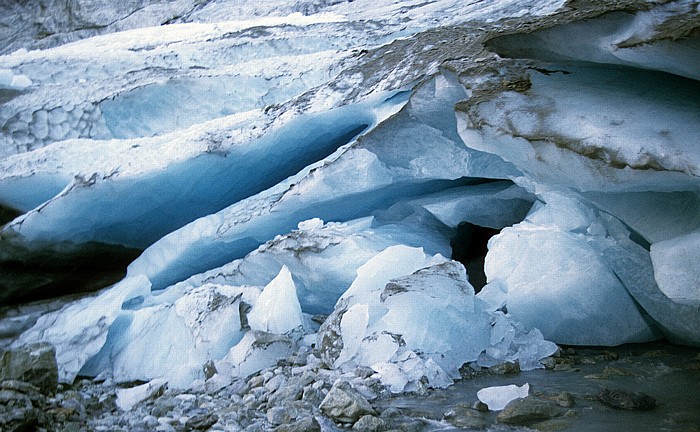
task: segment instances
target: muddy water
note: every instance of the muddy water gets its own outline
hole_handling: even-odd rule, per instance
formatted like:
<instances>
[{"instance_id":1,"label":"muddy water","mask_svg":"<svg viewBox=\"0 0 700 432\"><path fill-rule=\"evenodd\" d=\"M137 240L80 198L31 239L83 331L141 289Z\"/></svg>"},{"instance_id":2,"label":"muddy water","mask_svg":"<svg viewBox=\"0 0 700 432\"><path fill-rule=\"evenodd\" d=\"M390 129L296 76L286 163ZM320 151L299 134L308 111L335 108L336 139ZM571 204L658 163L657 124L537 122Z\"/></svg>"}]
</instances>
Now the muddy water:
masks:
<instances>
[{"instance_id":1,"label":"muddy water","mask_svg":"<svg viewBox=\"0 0 700 432\"><path fill-rule=\"evenodd\" d=\"M477 400L476 392L483 387L529 383L531 387L530 394L545 400L553 400L559 393L566 391L574 395L575 403L568 416L562 416L547 424L535 425L540 430L639 432L648 431L700 431L700 349L674 346L666 343L655 343L599 349L578 347L565 349L554 370L540 370L511 375L486 375L464 380L448 389L434 392L427 396L407 396L390 399L383 403L384 407L395 407L403 412L440 420L443 414L458 405L471 405ZM645 393L656 399L657 407L650 411L631 411L609 408L598 400L597 396L605 387ZM496 412L489 412L484 414L489 430L500 431L531 430L500 425L496 422ZM434 423L432 430L456 430L443 421Z\"/></svg>"}]
</instances>

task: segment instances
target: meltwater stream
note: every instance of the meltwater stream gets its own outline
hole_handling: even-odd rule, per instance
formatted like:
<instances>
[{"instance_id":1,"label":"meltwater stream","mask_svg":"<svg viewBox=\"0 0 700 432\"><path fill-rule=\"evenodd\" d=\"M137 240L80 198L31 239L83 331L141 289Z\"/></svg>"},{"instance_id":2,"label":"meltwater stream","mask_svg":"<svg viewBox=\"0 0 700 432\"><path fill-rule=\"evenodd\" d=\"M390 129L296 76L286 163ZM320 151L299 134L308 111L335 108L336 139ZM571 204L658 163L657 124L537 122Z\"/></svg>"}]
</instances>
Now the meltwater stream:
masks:
<instances>
[{"instance_id":1,"label":"meltwater stream","mask_svg":"<svg viewBox=\"0 0 700 432\"><path fill-rule=\"evenodd\" d=\"M555 370L536 370L513 375L487 375L463 380L444 390L437 390L426 396L401 396L382 401L381 409L396 408L403 414L436 420L427 429L446 431L460 430L439 419L456 407L473 405L478 390L486 387L530 383L530 395L543 400L554 400L558 394L565 391L572 394L575 402L569 414L541 423L519 428L496 423L497 412L487 412L484 417L489 431L539 430L544 431L564 430L568 432L607 431L631 432L650 431L700 431L700 349L675 346L664 342L643 344L634 344L603 348L577 347L564 348ZM657 407L648 411L630 411L611 408L602 404L597 398L603 388L620 389L632 392L642 392L656 399Z\"/></svg>"}]
</instances>

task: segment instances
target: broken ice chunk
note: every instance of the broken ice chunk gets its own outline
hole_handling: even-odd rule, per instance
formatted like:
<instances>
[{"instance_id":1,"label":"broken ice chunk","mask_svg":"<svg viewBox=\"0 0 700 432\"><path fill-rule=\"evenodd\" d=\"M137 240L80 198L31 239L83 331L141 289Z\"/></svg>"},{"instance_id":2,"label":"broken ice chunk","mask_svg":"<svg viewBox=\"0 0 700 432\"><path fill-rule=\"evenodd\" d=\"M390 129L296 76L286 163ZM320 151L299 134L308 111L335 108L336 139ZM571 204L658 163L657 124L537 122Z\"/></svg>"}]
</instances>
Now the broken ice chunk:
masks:
<instances>
[{"instance_id":1,"label":"broken ice chunk","mask_svg":"<svg viewBox=\"0 0 700 432\"><path fill-rule=\"evenodd\" d=\"M660 290L673 301L683 303L700 303L700 269L698 265L698 257L700 257L700 229L684 235L664 241L652 244L650 253L654 269L654 276Z\"/></svg>"},{"instance_id":2,"label":"broken ice chunk","mask_svg":"<svg viewBox=\"0 0 700 432\"><path fill-rule=\"evenodd\" d=\"M521 386L514 385L489 387L481 389L477 392L477 396L480 401L486 404L491 411L498 411L504 409L507 404L513 400L527 397L529 392L529 384L527 383Z\"/></svg>"},{"instance_id":3,"label":"broken ice chunk","mask_svg":"<svg viewBox=\"0 0 700 432\"><path fill-rule=\"evenodd\" d=\"M335 363L336 368L352 358L356 353L365 335L369 319L368 309L368 305L364 304L356 304L351 307L344 313L340 323L341 335L343 343L343 348L338 358Z\"/></svg>"},{"instance_id":4,"label":"broken ice chunk","mask_svg":"<svg viewBox=\"0 0 700 432\"><path fill-rule=\"evenodd\" d=\"M152 381L135 387L124 389L118 389L116 392L117 397L116 402L117 406L123 411L129 411L134 406L140 402L161 392L167 384L167 381L163 379L156 379Z\"/></svg>"},{"instance_id":5,"label":"broken ice chunk","mask_svg":"<svg viewBox=\"0 0 700 432\"><path fill-rule=\"evenodd\" d=\"M298 229L302 231L307 231L316 230L322 228L324 224L323 220L319 218L312 218L314 219L309 219L298 223Z\"/></svg>"},{"instance_id":6,"label":"broken ice chunk","mask_svg":"<svg viewBox=\"0 0 700 432\"><path fill-rule=\"evenodd\" d=\"M265 368L276 364L278 360L288 357L294 352L295 344L293 340L286 336L256 331L248 331L240 342L230 350L226 357L220 361L215 361L215 366L218 372L224 375L234 377L246 377Z\"/></svg>"},{"instance_id":7,"label":"broken ice chunk","mask_svg":"<svg viewBox=\"0 0 700 432\"><path fill-rule=\"evenodd\" d=\"M505 288L508 314L529 328L538 328L546 338L557 343L585 345L614 345L655 340L656 334L627 291L627 287L611 269L609 260L601 256L599 250L613 243L608 236L590 234L586 228L603 222L580 202L576 210L573 199L550 196L551 200L531 214L520 224L504 229L490 240L484 267L489 283L497 283L499 288Z\"/></svg>"},{"instance_id":8,"label":"broken ice chunk","mask_svg":"<svg viewBox=\"0 0 700 432\"><path fill-rule=\"evenodd\" d=\"M278 275L266 286L248 315L248 322L251 329L279 334L283 334L303 325L303 317L301 307L296 294L296 288L289 269L284 265Z\"/></svg>"}]
</instances>

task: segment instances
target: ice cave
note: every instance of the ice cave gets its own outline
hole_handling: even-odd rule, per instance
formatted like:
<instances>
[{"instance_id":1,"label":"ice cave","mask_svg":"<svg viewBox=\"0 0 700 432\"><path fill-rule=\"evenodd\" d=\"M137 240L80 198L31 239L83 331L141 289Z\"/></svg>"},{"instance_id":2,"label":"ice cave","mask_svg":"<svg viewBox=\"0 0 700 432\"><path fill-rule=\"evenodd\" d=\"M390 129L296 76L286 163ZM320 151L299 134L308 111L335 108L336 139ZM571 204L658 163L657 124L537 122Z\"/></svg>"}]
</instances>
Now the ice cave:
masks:
<instances>
[{"instance_id":1,"label":"ice cave","mask_svg":"<svg viewBox=\"0 0 700 432\"><path fill-rule=\"evenodd\" d=\"M127 1L118 6L90 0L74 0L67 6L48 0L40 7L11 1L0 26L0 198L0 350L47 342L54 348L60 383L106 376L116 385L143 384L139 391L154 394L159 389L218 388L304 354L340 377L363 369L391 395L450 387L471 371L515 364L522 372L540 369L565 346L612 347L663 340L681 346L700 348L700 5L694 0L628 0L616 2L568 0L426 1L353 0L255 1L219 0ZM509 403L495 390L481 394L501 410ZM119 403L131 409L135 403L123 392ZM528 387L517 387L518 399L528 396Z\"/></svg>"}]
</instances>

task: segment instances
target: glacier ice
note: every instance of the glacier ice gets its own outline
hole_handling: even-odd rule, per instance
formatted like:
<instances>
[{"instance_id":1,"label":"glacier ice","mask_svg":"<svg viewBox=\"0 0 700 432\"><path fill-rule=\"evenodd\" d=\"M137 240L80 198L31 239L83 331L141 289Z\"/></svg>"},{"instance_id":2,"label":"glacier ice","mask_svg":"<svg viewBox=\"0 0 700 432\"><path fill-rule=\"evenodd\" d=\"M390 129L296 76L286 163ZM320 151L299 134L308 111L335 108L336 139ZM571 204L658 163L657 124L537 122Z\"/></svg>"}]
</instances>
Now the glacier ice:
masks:
<instances>
[{"instance_id":1,"label":"glacier ice","mask_svg":"<svg viewBox=\"0 0 700 432\"><path fill-rule=\"evenodd\" d=\"M167 381L162 379L158 379L147 383L133 387L124 389L118 389L116 393L116 405L123 411L128 411L138 403L161 392L167 384Z\"/></svg>"},{"instance_id":2,"label":"glacier ice","mask_svg":"<svg viewBox=\"0 0 700 432\"><path fill-rule=\"evenodd\" d=\"M477 392L477 396L480 401L486 404L491 411L498 411L503 409L510 401L517 399L527 397L529 393L529 384L527 383L520 386L514 385L489 387L481 389Z\"/></svg>"},{"instance_id":3,"label":"glacier ice","mask_svg":"<svg viewBox=\"0 0 700 432\"><path fill-rule=\"evenodd\" d=\"M515 165L523 175L512 179L544 203L536 205L528 219L492 239L485 268L489 281L483 295L493 308L504 308L528 325L536 325L546 337L561 343L567 339L566 325L553 324L589 316L585 304L605 313L609 324L589 330L590 339L578 332L577 343L612 344L657 338L661 329L667 339L697 345L697 307L683 298L693 292L672 284L681 280L684 287L694 276L683 257L693 260L693 249L670 248L675 239L691 239L697 228L697 169L698 97L696 57L697 38L684 31L684 23L698 15L683 1L636 13L611 13L589 20L565 23L524 35L499 36L486 43L491 49L512 59L503 62L498 82L490 81L490 88L481 89L483 74L461 75L462 83L475 89L473 95L457 106L460 135L467 146L496 154ZM549 329L541 316L525 318L533 304L526 295L545 295L568 284L579 292L553 296L548 313L561 307L567 320L551 319ZM618 295L605 295L602 306L610 306L610 298L626 299L612 308L595 306L596 291L606 285ZM667 39L672 20L683 37ZM535 260L531 252L552 258L551 265ZM557 212L540 211L544 205Z\"/></svg>"},{"instance_id":4,"label":"glacier ice","mask_svg":"<svg viewBox=\"0 0 700 432\"><path fill-rule=\"evenodd\" d=\"M14 343L18 346L34 341L41 340L51 343L57 348L56 353L57 362L60 366L59 373L59 380L66 382L72 382L86 362L101 349L107 340L108 332L120 313L123 303L133 298L143 297L150 292L151 286L147 278L143 277L128 278L111 287L95 297L88 297L69 304L60 309L41 316L37 321L36 325L20 336Z\"/></svg>"},{"instance_id":5,"label":"glacier ice","mask_svg":"<svg viewBox=\"0 0 700 432\"><path fill-rule=\"evenodd\" d=\"M380 379L394 392L414 390L423 376L427 377L430 387L444 387L460 376L459 370L465 363L476 362L484 352L492 354L493 365L507 361L520 361L524 370L542 367L538 362L556 351L556 345L543 339L541 334L527 332L509 317L490 311L487 305L475 296L462 265L439 256L429 257L419 249L402 246L394 246L384 250L358 269L354 283L339 300L334 311L320 328L317 345L324 361L340 368L362 366L373 367ZM500 332L499 322L513 326L510 338Z\"/></svg>"},{"instance_id":6,"label":"glacier ice","mask_svg":"<svg viewBox=\"0 0 700 432\"><path fill-rule=\"evenodd\" d=\"M660 290L670 299L676 302L700 304L700 272L697 265L697 259L700 255L700 231L696 230L686 234L667 240L652 244L650 252L655 278Z\"/></svg>"},{"instance_id":7,"label":"glacier ice","mask_svg":"<svg viewBox=\"0 0 700 432\"><path fill-rule=\"evenodd\" d=\"M273 365L277 364L278 360L286 358L294 352L295 344L294 340L286 336L256 331L249 331L244 336L240 342L231 348L224 358L215 362L216 369L224 376L231 376L246 377L256 372Z\"/></svg>"},{"instance_id":8,"label":"glacier ice","mask_svg":"<svg viewBox=\"0 0 700 432\"><path fill-rule=\"evenodd\" d=\"M326 220L343 221L369 215L373 211L388 207L394 203L452 187L475 182L467 177L489 177L498 173L502 176L514 173L513 168L491 156L466 150L457 140L456 132L444 133L430 124L433 112L446 103L454 103L464 94L451 77L439 75L414 90L408 105L404 94L400 99L380 99L372 109L385 110L387 119L321 164L311 166L274 187L212 215L201 218L164 237L144 252L141 257L129 266L129 275L144 274L151 280L155 288L161 288L192 275L242 256L267 239L292 229L301 221L315 217Z\"/></svg>"},{"instance_id":9,"label":"glacier ice","mask_svg":"<svg viewBox=\"0 0 700 432\"><path fill-rule=\"evenodd\" d=\"M218 383L259 370L316 343L325 364L341 371L366 366L393 392L448 386L465 363L475 368L516 361L524 371L535 368L562 343L609 345L666 337L677 343L700 344L696 260L698 253L698 108L696 11L689 0L643 5L577 4L561 1L434 2L370 1L219 1L193 6L185 0L151 6L124 18L132 3L104 10L105 28L79 30L80 35L104 34L48 49L24 50L0 56L0 206L23 213L1 229L0 267L49 256L76 263L104 247L146 248L119 284L41 316L15 343L47 340L56 346L62 381L109 371L117 382L165 380L173 387L186 387L203 377L202 364L215 364ZM44 41L30 41L28 47L45 47L77 38L61 31ZM488 253L463 238L476 232L490 238ZM476 282L482 258L488 280L481 293ZM311 314L331 314L319 330ZM473 247L468 263L457 249ZM161 16L174 21L154 28Z\"/></svg>"},{"instance_id":10,"label":"glacier ice","mask_svg":"<svg viewBox=\"0 0 700 432\"><path fill-rule=\"evenodd\" d=\"M206 215L276 184L298 170L334 151L373 122L366 110L359 108L341 108L331 115L325 114L315 117L300 118L261 139L239 144L221 155L212 149L207 139L211 132L196 131L159 138L158 146L171 158L152 163L153 142L146 153L128 142L116 142L109 149L95 148L88 142L71 146L69 152L74 154L75 161L58 169L51 165L54 156L45 157L43 166L25 165L26 153L5 160L6 177L32 177L37 174L61 178L71 172L76 173L74 179L58 194L3 228L3 235L9 244L32 251L58 245L69 251L86 243L95 242L139 248L144 248L169 232L200 216ZM258 117L250 115L230 118L225 126L240 128ZM287 151L296 151L304 147L303 157L290 161L279 157ZM58 150L48 146L35 152L52 154ZM11 207L17 206L7 194L3 203ZM103 170L87 174L98 167L92 161L97 161ZM340 122L336 129L331 126L334 121ZM106 159L109 154L116 160Z\"/></svg>"},{"instance_id":11,"label":"glacier ice","mask_svg":"<svg viewBox=\"0 0 700 432\"><path fill-rule=\"evenodd\" d=\"M103 346L93 354L80 370L80 374L96 375L105 370L111 370L115 381L124 382L165 378L174 387L185 387L200 377L203 364L210 360L219 359L225 355L230 347L235 345L246 335L243 326L245 305L253 305L260 293L260 287L239 287L215 285L205 285L191 291L172 302L165 299L157 304L141 307L137 300L123 306L110 328ZM168 364L169 368L163 368L162 364Z\"/></svg>"},{"instance_id":12,"label":"glacier ice","mask_svg":"<svg viewBox=\"0 0 700 432\"><path fill-rule=\"evenodd\" d=\"M303 326L302 310L297 297L296 288L289 270L286 266L281 269L279 274L264 288L251 310L247 315L248 324L252 330L283 334Z\"/></svg>"},{"instance_id":13,"label":"glacier ice","mask_svg":"<svg viewBox=\"0 0 700 432\"><path fill-rule=\"evenodd\" d=\"M547 339L558 343L580 345L612 345L653 340L657 334L614 271L594 245L611 242L603 224L592 209L555 194L549 194L547 205L541 205L519 224L505 229L498 235L491 239L485 265L485 271L489 282L505 292L507 311L526 326L538 328Z\"/></svg>"}]
</instances>

